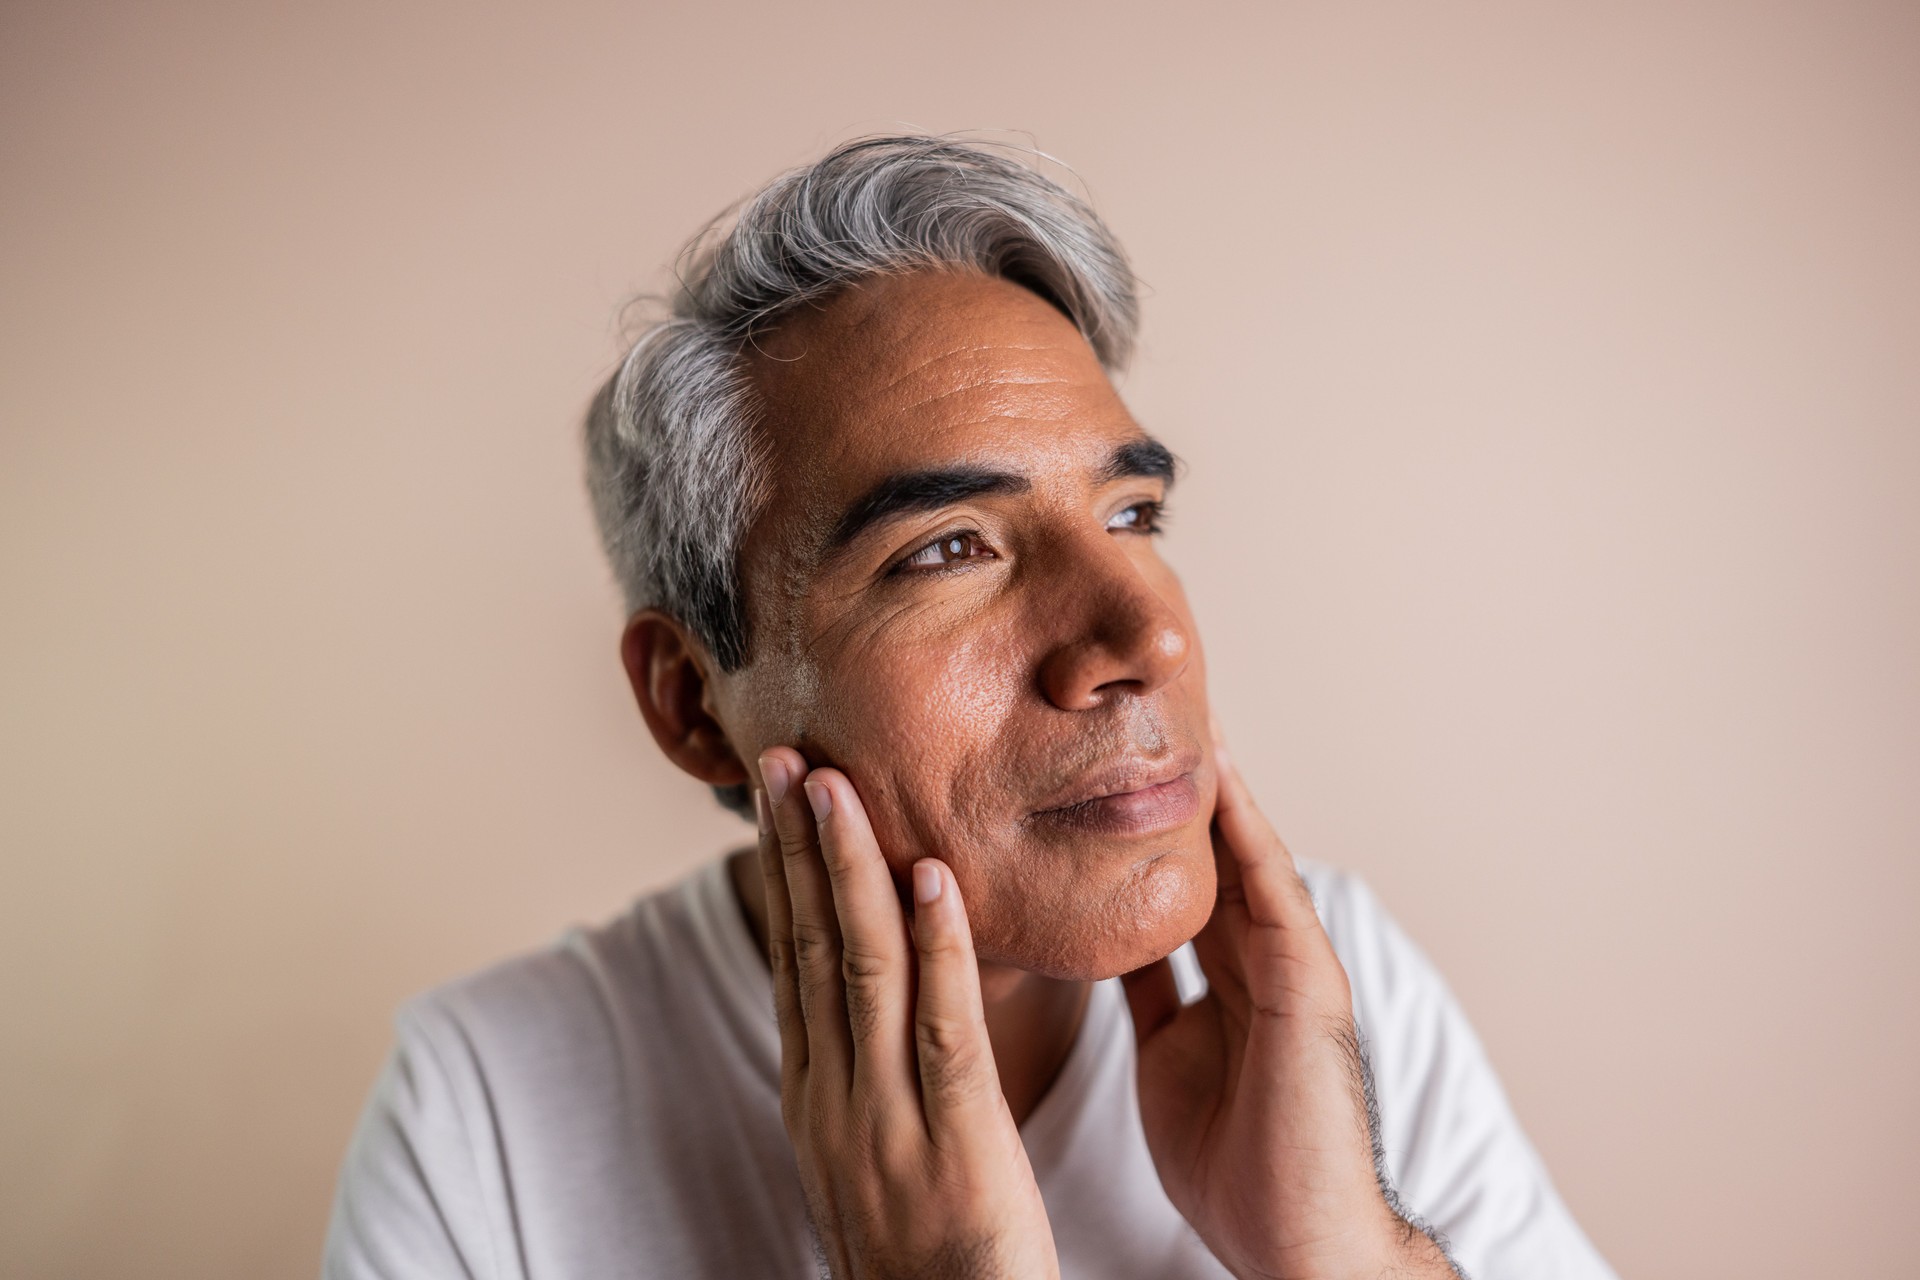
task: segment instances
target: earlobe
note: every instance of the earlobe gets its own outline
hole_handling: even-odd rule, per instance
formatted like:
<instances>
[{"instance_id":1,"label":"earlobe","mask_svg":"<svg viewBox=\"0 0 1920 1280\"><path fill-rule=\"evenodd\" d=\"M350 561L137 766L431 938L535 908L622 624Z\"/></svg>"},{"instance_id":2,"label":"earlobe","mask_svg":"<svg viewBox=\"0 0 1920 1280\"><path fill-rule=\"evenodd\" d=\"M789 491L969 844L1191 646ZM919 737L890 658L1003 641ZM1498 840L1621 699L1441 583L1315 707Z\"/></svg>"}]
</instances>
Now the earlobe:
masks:
<instances>
[{"instance_id":1,"label":"earlobe","mask_svg":"<svg viewBox=\"0 0 1920 1280\"><path fill-rule=\"evenodd\" d=\"M621 640L621 658L643 719L663 752L683 771L711 786L732 786L749 781L749 774L714 712L710 674L714 669L711 657L678 620L656 609L645 609L630 618Z\"/></svg>"}]
</instances>

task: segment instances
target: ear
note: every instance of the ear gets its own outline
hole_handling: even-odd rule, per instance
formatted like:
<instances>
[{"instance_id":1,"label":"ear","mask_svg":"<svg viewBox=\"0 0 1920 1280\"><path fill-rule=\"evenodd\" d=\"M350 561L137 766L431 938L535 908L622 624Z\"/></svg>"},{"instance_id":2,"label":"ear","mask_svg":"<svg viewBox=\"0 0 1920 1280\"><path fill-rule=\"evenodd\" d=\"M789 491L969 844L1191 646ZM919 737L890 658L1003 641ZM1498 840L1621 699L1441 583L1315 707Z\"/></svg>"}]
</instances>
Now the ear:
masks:
<instances>
[{"instance_id":1,"label":"ear","mask_svg":"<svg viewBox=\"0 0 1920 1280\"><path fill-rule=\"evenodd\" d=\"M709 673L715 668L705 648L678 620L654 608L634 614L622 635L621 657L643 718L661 750L683 771L712 786L729 786L749 782L749 774L716 716Z\"/></svg>"}]
</instances>

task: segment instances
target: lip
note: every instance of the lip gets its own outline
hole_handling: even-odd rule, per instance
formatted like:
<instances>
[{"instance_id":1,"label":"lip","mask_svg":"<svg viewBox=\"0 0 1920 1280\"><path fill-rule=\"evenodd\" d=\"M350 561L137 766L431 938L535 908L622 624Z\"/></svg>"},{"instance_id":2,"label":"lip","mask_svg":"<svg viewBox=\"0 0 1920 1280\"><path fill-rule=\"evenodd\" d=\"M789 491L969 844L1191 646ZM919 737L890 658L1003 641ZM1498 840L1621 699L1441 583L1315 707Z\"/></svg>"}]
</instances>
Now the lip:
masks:
<instances>
[{"instance_id":1,"label":"lip","mask_svg":"<svg viewBox=\"0 0 1920 1280\"><path fill-rule=\"evenodd\" d=\"M1198 751L1158 761L1132 759L1077 781L1032 815L1035 821L1088 833L1117 834L1144 834L1182 825L1197 814L1199 793L1192 774L1198 765Z\"/></svg>"}]
</instances>

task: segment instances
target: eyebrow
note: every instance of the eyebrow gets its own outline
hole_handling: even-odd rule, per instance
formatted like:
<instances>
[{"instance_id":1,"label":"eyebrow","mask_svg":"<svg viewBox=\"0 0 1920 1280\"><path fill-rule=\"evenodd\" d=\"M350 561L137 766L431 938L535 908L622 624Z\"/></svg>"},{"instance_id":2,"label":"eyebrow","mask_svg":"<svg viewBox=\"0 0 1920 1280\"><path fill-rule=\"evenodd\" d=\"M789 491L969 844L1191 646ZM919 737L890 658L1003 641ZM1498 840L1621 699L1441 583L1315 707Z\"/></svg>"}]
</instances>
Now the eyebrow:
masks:
<instances>
[{"instance_id":1,"label":"eyebrow","mask_svg":"<svg viewBox=\"0 0 1920 1280\"><path fill-rule=\"evenodd\" d=\"M978 496L1023 493L1033 488L1030 478L1014 472L963 466L896 473L877 481L849 505L836 524L827 546L829 554L847 546L872 526L904 515L935 510ZM1177 471L1175 457L1164 445L1148 437L1119 444L1096 472L1100 484L1132 477L1159 478L1171 484Z\"/></svg>"},{"instance_id":2,"label":"eyebrow","mask_svg":"<svg viewBox=\"0 0 1920 1280\"><path fill-rule=\"evenodd\" d=\"M1031 488L1031 480L1019 474L974 467L958 467L891 474L876 483L850 505L839 520L829 541L830 551L845 547L870 527L903 515L938 509L978 495L1022 493Z\"/></svg>"},{"instance_id":3,"label":"eyebrow","mask_svg":"<svg viewBox=\"0 0 1920 1280\"><path fill-rule=\"evenodd\" d=\"M1103 482L1135 477L1159 478L1171 485L1176 475L1176 458L1164 445L1149 436L1124 443L1116 447L1102 470L1101 477Z\"/></svg>"}]
</instances>

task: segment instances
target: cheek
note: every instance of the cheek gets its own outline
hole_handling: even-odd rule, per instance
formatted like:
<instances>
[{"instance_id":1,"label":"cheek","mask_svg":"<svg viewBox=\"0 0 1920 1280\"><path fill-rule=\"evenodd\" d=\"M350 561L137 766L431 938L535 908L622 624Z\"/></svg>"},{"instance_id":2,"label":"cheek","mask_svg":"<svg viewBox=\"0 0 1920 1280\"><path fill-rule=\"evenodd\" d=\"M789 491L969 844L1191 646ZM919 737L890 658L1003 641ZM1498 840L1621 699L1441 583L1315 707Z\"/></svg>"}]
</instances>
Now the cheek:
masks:
<instances>
[{"instance_id":1,"label":"cheek","mask_svg":"<svg viewBox=\"0 0 1920 1280\"><path fill-rule=\"evenodd\" d=\"M989 630L942 642L857 646L819 674L816 699L804 726L808 753L842 768L856 784L880 843L897 869L922 856L940 856L961 871L970 852L951 845L989 819L996 772L994 745L1017 707L1021 683L1001 636Z\"/></svg>"}]
</instances>

